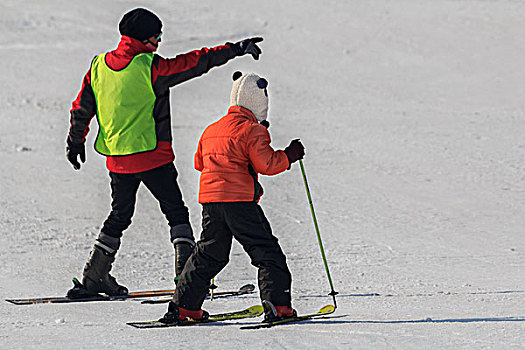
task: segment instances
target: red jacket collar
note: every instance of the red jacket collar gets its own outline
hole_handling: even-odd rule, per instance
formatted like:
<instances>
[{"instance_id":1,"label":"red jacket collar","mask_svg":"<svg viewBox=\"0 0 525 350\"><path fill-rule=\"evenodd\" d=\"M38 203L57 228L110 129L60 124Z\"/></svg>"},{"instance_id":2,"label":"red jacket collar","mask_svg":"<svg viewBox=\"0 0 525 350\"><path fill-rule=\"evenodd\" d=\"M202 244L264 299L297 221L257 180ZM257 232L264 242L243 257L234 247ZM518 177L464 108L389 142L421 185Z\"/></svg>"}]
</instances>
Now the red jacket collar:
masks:
<instances>
[{"instance_id":1,"label":"red jacket collar","mask_svg":"<svg viewBox=\"0 0 525 350\"><path fill-rule=\"evenodd\" d=\"M117 56L129 57L133 57L141 53L149 53L154 52L147 47L140 41L136 39L126 36L122 36L118 46L112 53Z\"/></svg>"},{"instance_id":2,"label":"red jacket collar","mask_svg":"<svg viewBox=\"0 0 525 350\"><path fill-rule=\"evenodd\" d=\"M122 36L117 48L106 55L106 64L112 69L116 70L120 70L126 67L135 56L142 53L150 53L154 51L152 51L138 40L127 36Z\"/></svg>"},{"instance_id":3,"label":"red jacket collar","mask_svg":"<svg viewBox=\"0 0 525 350\"><path fill-rule=\"evenodd\" d=\"M258 123L258 122L256 118L252 112L248 109L240 106L230 106L228 110L228 114L237 114L243 116L252 121L256 123Z\"/></svg>"}]
</instances>

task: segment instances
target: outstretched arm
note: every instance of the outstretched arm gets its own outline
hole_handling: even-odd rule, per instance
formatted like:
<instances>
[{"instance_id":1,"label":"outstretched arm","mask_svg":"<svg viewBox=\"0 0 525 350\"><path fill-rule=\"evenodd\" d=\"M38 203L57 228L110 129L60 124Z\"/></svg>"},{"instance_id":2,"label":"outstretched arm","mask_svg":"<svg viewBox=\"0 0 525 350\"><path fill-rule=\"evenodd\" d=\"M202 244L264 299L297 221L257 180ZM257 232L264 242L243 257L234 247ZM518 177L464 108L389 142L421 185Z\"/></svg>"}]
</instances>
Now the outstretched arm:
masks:
<instances>
[{"instance_id":1,"label":"outstretched arm","mask_svg":"<svg viewBox=\"0 0 525 350\"><path fill-rule=\"evenodd\" d=\"M206 47L183 54L178 55L174 58L165 58L155 55L153 62L153 68L152 75L154 90L161 91L202 75L208 72L211 68L223 65L233 58L247 54L251 54L257 60L261 52L260 48L255 44L263 40L261 38L251 38L235 43L229 43L211 48Z\"/></svg>"}]
</instances>

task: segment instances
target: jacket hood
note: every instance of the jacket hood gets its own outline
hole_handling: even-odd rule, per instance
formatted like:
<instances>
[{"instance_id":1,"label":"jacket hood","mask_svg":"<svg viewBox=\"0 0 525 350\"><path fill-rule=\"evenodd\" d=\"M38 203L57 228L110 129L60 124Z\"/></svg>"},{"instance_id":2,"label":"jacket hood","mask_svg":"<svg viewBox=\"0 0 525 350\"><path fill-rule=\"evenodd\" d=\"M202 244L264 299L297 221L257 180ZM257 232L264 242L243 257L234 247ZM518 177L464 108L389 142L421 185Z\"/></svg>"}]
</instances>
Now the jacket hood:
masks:
<instances>
[{"instance_id":1,"label":"jacket hood","mask_svg":"<svg viewBox=\"0 0 525 350\"><path fill-rule=\"evenodd\" d=\"M253 122L257 123L258 121L254 114L249 109L239 106L230 106L228 110L228 115L239 115Z\"/></svg>"}]
</instances>

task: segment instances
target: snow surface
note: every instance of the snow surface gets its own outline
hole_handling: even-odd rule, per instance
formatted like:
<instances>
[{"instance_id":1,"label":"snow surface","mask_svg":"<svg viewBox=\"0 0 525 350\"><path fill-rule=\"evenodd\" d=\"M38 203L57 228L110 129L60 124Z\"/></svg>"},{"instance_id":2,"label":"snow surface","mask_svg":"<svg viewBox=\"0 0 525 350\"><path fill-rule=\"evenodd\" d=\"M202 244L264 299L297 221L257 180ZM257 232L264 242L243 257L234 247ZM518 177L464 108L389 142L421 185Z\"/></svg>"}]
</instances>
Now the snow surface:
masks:
<instances>
[{"instance_id":1,"label":"snow surface","mask_svg":"<svg viewBox=\"0 0 525 350\"><path fill-rule=\"evenodd\" d=\"M159 53L167 56L260 34L265 38L260 62L245 56L172 90L173 133L180 181L196 232L200 226L200 207L196 200L198 174L191 166L196 143L204 127L226 113L233 71L254 71L269 79L271 132L275 148L284 148L292 138L300 137L306 146L305 164L339 305L334 317L266 330L242 331L238 327L256 320L175 329L139 330L126 326L125 322L155 319L165 313L166 305L143 305L133 302L22 306L0 303L0 348L79 349L125 348L264 349L419 349L424 348L525 349L525 104L524 33L525 3L521 1L364 0L326 1L118 1L0 0L0 247L0 298L64 295L73 276L79 276L101 224L110 210L109 180L104 162L92 149L96 125L90 134L87 161L79 172L74 171L63 156L70 106L94 55L114 48L119 38L116 26L123 13L136 6L148 6L164 19L164 37ZM331 300L299 168L295 166L283 175L262 178L266 193L261 203L288 258L293 277L293 306L301 313L312 312ZM172 287L173 254L166 223L154 198L142 187L132 227L126 232L113 272L119 281L134 290ZM222 291L255 282L256 272L238 244L234 245L229 266L216 277ZM241 308L260 302L255 295L206 302L204 306L210 313Z\"/></svg>"}]
</instances>

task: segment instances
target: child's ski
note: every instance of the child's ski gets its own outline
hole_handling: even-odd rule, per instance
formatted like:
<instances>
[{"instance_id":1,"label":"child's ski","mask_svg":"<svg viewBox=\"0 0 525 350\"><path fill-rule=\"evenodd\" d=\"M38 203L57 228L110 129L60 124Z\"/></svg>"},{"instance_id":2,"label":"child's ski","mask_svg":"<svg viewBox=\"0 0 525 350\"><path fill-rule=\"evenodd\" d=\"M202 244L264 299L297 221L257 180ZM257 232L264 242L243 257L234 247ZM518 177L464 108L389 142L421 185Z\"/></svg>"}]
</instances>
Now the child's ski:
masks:
<instances>
[{"instance_id":1,"label":"child's ski","mask_svg":"<svg viewBox=\"0 0 525 350\"><path fill-rule=\"evenodd\" d=\"M236 291L221 291L213 293L213 298L217 298L233 296L237 296L254 293L255 287L253 284L246 284ZM149 299L141 301L142 304L156 304L167 303L173 299L168 298L166 299ZM207 297L210 297L212 294L208 293Z\"/></svg>"},{"instance_id":2,"label":"child's ski","mask_svg":"<svg viewBox=\"0 0 525 350\"><path fill-rule=\"evenodd\" d=\"M302 321L310 319L327 315L335 312L335 307L332 305L327 305L323 307L317 312L310 314L297 316L283 319L271 322L262 322L254 325L244 326L239 329L253 329L268 328L273 327L279 325L293 323Z\"/></svg>"},{"instance_id":3,"label":"child's ski","mask_svg":"<svg viewBox=\"0 0 525 350\"><path fill-rule=\"evenodd\" d=\"M232 320L247 318L257 317L263 314L263 309L262 305L255 305L246 309L238 311L210 315L208 319L204 320L200 320L186 319L176 323L169 324L163 323L157 320L153 321L137 322L130 322L126 324L140 329L149 328L161 328L170 327L187 326L221 321Z\"/></svg>"}]
</instances>

